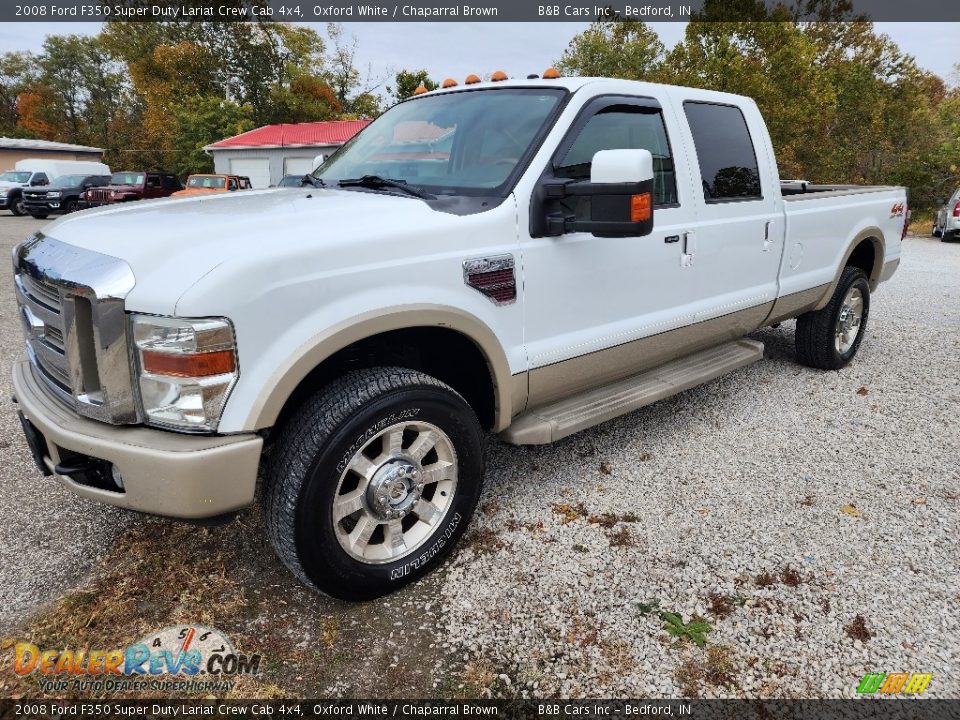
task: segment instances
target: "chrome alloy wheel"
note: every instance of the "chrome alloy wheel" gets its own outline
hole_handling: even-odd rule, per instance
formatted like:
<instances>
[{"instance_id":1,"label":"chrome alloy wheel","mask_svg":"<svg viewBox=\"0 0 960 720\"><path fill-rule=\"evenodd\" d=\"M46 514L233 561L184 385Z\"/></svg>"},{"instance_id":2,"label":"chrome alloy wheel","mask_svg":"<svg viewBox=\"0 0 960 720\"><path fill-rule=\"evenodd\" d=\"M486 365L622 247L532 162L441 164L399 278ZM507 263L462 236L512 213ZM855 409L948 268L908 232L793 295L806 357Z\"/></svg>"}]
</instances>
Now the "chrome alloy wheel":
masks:
<instances>
[{"instance_id":1,"label":"chrome alloy wheel","mask_svg":"<svg viewBox=\"0 0 960 720\"><path fill-rule=\"evenodd\" d=\"M860 289L856 287L851 287L843 300L837 321L835 333L835 349L839 354L844 355L851 349L855 342L859 333L863 319L864 303L863 295Z\"/></svg>"},{"instance_id":2,"label":"chrome alloy wheel","mask_svg":"<svg viewBox=\"0 0 960 720\"><path fill-rule=\"evenodd\" d=\"M367 441L354 455L339 478L332 509L335 533L340 545L349 556L364 563L381 564L392 562L414 552L431 536L450 508L457 487L457 459L452 441L439 427L426 422L412 421L394 424Z\"/></svg>"}]
</instances>

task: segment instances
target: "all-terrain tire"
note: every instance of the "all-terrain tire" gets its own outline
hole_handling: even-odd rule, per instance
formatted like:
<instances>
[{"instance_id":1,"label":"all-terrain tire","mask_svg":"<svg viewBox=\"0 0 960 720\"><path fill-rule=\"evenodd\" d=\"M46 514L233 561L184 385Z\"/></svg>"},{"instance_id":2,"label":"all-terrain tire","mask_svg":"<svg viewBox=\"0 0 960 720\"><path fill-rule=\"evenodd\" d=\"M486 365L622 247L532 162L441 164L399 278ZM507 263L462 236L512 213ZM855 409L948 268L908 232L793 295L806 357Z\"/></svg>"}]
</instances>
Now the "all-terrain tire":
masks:
<instances>
[{"instance_id":1,"label":"all-terrain tire","mask_svg":"<svg viewBox=\"0 0 960 720\"><path fill-rule=\"evenodd\" d=\"M862 341L866 329L870 303L870 291L866 274L859 268L847 266L842 272L840 280L828 305L819 311L805 313L797 318L795 341L797 359L801 364L824 370L837 370L847 365L854 357ZM837 331L845 298L854 289L859 290L862 298L862 316L856 336L851 346L843 352L837 348Z\"/></svg>"},{"instance_id":2,"label":"all-terrain tire","mask_svg":"<svg viewBox=\"0 0 960 720\"><path fill-rule=\"evenodd\" d=\"M456 391L435 378L414 370L396 367L381 367L350 372L323 388L301 406L278 431L279 438L265 461L263 504L268 535L278 557L302 582L327 594L344 600L367 600L393 592L438 567L464 533L481 493L483 469L483 435L475 413ZM449 500L444 490L445 512L408 553L393 560L367 561L353 557L343 545L345 519L334 520L334 502L345 499L340 493L354 459L388 429L418 424L439 429L448 443L457 477ZM414 452L405 439L398 453ZM409 519L421 522L416 510Z\"/></svg>"}]
</instances>

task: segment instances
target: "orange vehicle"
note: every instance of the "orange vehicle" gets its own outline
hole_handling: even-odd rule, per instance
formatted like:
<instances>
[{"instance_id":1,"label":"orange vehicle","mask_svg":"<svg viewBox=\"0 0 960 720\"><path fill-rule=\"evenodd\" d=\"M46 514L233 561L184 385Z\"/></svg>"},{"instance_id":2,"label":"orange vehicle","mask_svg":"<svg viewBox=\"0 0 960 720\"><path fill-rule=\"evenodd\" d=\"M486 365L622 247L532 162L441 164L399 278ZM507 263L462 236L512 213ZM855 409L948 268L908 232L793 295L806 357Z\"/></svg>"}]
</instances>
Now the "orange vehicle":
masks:
<instances>
[{"instance_id":1,"label":"orange vehicle","mask_svg":"<svg viewBox=\"0 0 960 720\"><path fill-rule=\"evenodd\" d=\"M186 188L172 194L171 197L187 196L201 194L224 192L246 189L253 189L249 177L217 174L197 174L188 176Z\"/></svg>"}]
</instances>

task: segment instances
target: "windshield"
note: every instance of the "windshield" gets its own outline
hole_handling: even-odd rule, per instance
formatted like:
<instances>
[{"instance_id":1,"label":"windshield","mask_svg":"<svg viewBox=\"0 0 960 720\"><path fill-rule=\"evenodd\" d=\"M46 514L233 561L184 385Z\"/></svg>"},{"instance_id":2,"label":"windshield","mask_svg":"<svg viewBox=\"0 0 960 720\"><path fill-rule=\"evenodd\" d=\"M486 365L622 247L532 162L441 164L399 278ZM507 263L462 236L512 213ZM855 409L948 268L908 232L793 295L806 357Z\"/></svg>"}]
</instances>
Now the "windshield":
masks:
<instances>
[{"instance_id":1,"label":"windshield","mask_svg":"<svg viewBox=\"0 0 960 720\"><path fill-rule=\"evenodd\" d=\"M143 173L122 172L112 174L110 184L113 185L142 185L145 177Z\"/></svg>"},{"instance_id":2,"label":"windshield","mask_svg":"<svg viewBox=\"0 0 960 720\"><path fill-rule=\"evenodd\" d=\"M492 195L498 192L527 153L565 92L559 89L506 88L493 90L457 92L419 98L396 105L353 138L313 173L329 186L343 180L373 175L409 183L438 194Z\"/></svg>"},{"instance_id":3,"label":"windshield","mask_svg":"<svg viewBox=\"0 0 960 720\"><path fill-rule=\"evenodd\" d=\"M222 189L225 187L226 179L221 176L191 176L188 180L187 188L199 188Z\"/></svg>"},{"instance_id":4,"label":"windshield","mask_svg":"<svg viewBox=\"0 0 960 720\"><path fill-rule=\"evenodd\" d=\"M26 183L29 179L32 173L26 172L10 171L0 174L0 181L19 183Z\"/></svg>"},{"instance_id":5,"label":"windshield","mask_svg":"<svg viewBox=\"0 0 960 720\"><path fill-rule=\"evenodd\" d=\"M55 178L50 185L57 187L70 188L80 187L87 176L83 175L65 175Z\"/></svg>"}]
</instances>

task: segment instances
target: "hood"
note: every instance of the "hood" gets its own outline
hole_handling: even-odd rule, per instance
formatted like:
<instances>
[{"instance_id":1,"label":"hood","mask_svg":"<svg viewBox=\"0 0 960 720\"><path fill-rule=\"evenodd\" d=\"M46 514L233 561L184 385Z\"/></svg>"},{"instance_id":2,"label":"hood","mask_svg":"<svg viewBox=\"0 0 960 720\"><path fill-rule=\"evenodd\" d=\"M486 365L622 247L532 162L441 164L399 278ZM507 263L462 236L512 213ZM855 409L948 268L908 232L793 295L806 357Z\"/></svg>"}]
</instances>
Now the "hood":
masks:
<instances>
[{"instance_id":1,"label":"hood","mask_svg":"<svg viewBox=\"0 0 960 720\"><path fill-rule=\"evenodd\" d=\"M391 241L400 230L411 233L456 223L461 217L435 210L418 198L358 190L305 188L300 190L275 189L171 198L101 207L62 217L44 228L44 234L60 241L125 260L134 272L137 284L128 297L128 308L147 313L173 314L178 299L202 277L224 263L260 264L289 256L291 263L319 262L331 268L339 264L355 264L362 260L364 243L388 241L389 253L399 255L410 250L405 243Z\"/></svg>"},{"instance_id":2,"label":"hood","mask_svg":"<svg viewBox=\"0 0 960 720\"><path fill-rule=\"evenodd\" d=\"M44 194L48 192L63 192L74 191L81 192L83 189L79 187L66 187L50 185L42 186L27 188L24 189L25 194Z\"/></svg>"},{"instance_id":3,"label":"hood","mask_svg":"<svg viewBox=\"0 0 960 720\"><path fill-rule=\"evenodd\" d=\"M0 189L8 189L16 187L24 187L27 185L24 183L18 183L7 181L0 181Z\"/></svg>"},{"instance_id":4,"label":"hood","mask_svg":"<svg viewBox=\"0 0 960 720\"><path fill-rule=\"evenodd\" d=\"M98 189L114 191L135 191L139 190L142 186L126 185L106 185L104 186L99 186L90 189Z\"/></svg>"}]
</instances>

